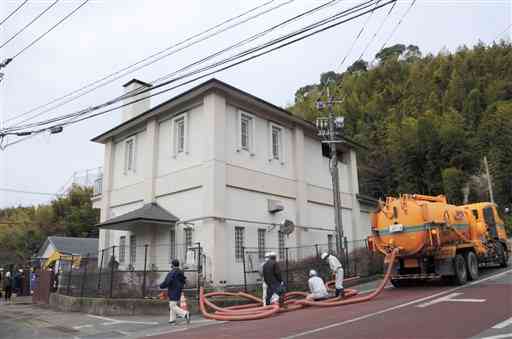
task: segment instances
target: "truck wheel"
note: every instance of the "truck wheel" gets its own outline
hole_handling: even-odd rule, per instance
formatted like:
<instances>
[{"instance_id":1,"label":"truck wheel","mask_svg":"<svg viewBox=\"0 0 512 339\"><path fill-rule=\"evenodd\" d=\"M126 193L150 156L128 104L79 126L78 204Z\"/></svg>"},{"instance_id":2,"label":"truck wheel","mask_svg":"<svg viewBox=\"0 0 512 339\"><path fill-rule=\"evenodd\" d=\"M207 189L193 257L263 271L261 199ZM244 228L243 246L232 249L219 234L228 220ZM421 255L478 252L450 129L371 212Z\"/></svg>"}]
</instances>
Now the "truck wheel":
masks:
<instances>
[{"instance_id":1,"label":"truck wheel","mask_svg":"<svg viewBox=\"0 0 512 339\"><path fill-rule=\"evenodd\" d=\"M498 257L498 262L501 268L502 267L507 267L508 265L508 252L505 248L502 243L498 242L496 244L496 250Z\"/></svg>"},{"instance_id":2,"label":"truck wheel","mask_svg":"<svg viewBox=\"0 0 512 339\"><path fill-rule=\"evenodd\" d=\"M467 281L467 266L463 256L461 254L457 254L454 259L453 262L455 275L453 277L453 282L457 285L464 285Z\"/></svg>"},{"instance_id":3,"label":"truck wheel","mask_svg":"<svg viewBox=\"0 0 512 339\"><path fill-rule=\"evenodd\" d=\"M477 280L479 276L478 261L478 260L475 253L471 251L466 253L466 259L468 278L468 280L472 281L473 280Z\"/></svg>"}]
</instances>

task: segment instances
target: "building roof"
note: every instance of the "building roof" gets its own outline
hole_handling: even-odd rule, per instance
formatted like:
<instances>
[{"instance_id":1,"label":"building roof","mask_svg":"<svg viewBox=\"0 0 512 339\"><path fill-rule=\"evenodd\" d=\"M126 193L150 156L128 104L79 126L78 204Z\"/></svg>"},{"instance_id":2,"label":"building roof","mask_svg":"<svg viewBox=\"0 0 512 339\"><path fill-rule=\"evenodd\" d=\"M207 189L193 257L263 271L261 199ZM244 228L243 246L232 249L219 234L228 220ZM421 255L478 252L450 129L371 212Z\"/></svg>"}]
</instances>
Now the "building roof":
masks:
<instances>
[{"instance_id":1,"label":"building roof","mask_svg":"<svg viewBox=\"0 0 512 339\"><path fill-rule=\"evenodd\" d=\"M135 78L133 78L121 86L125 87L133 83L137 83L147 87L152 87L152 85L150 84Z\"/></svg>"},{"instance_id":2,"label":"building roof","mask_svg":"<svg viewBox=\"0 0 512 339\"><path fill-rule=\"evenodd\" d=\"M98 239L94 238L63 237L61 236L49 236L41 248L39 252L41 256L50 242L54 246L55 250L62 254L69 254L76 255L85 256L89 254L92 256L97 256L98 250Z\"/></svg>"},{"instance_id":3,"label":"building roof","mask_svg":"<svg viewBox=\"0 0 512 339\"><path fill-rule=\"evenodd\" d=\"M235 99L242 100L282 118L297 124L307 130L313 131L316 136L316 125L282 108L235 87L230 85L215 78L212 78L162 103L136 116L93 138L91 141L100 143L104 143L110 138L141 123L145 120L170 110L207 94L212 91L217 91ZM344 138L344 144L353 148L367 148L347 138ZM135 79L131 81L140 81Z\"/></svg>"},{"instance_id":4,"label":"building roof","mask_svg":"<svg viewBox=\"0 0 512 339\"><path fill-rule=\"evenodd\" d=\"M149 203L140 208L116 217L110 219L96 226L108 229L124 229L128 226L137 223L145 223L170 224L178 221L180 219L156 203Z\"/></svg>"}]
</instances>

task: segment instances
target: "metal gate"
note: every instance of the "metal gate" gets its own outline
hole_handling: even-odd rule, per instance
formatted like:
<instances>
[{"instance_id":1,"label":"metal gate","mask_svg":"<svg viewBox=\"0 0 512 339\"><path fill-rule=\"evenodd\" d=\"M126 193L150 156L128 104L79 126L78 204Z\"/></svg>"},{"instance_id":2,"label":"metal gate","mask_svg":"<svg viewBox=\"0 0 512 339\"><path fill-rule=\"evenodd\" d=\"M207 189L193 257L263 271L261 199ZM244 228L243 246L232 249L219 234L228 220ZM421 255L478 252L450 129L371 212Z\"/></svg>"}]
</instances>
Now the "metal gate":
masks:
<instances>
[{"instance_id":1,"label":"metal gate","mask_svg":"<svg viewBox=\"0 0 512 339\"><path fill-rule=\"evenodd\" d=\"M34 289L32 300L34 304L49 304L49 299L53 272L49 271L42 271L38 273L37 283Z\"/></svg>"}]
</instances>

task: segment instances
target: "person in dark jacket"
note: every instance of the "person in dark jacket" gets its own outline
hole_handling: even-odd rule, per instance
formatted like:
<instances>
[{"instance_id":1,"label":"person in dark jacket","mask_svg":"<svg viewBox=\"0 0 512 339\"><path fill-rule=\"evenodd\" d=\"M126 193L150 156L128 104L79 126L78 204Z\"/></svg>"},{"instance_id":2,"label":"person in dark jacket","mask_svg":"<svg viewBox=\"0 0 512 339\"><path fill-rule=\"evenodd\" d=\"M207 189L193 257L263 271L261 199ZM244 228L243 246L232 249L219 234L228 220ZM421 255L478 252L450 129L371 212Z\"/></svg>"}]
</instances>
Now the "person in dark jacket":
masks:
<instances>
[{"instance_id":1,"label":"person in dark jacket","mask_svg":"<svg viewBox=\"0 0 512 339\"><path fill-rule=\"evenodd\" d=\"M269 255L269 259L263 266L263 276L264 280L268 287L267 288L266 304L270 306L272 296L275 294L279 296L279 303L282 304L282 296L285 291L284 285L280 270L279 265L276 261L276 254L272 251Z\"/></svg>"},{"instance_id":2,"label":"person in dark jacket","mask_svg":"<svg viewBox=\"0 0 512 339\"><path fill-rule=\"evenodd\" d=\"M5 303L11 303L12 287L12 283L11 272L7 271L5 275L3 281Z\"/></svg>"},{"instance_id":3,"label":"person in dark jacket","mask_svg":"<svg viewBox=\"0 0 512 339\"><path fill-rule=\"evenodd\" d=\"M170 313L169 324L176 324L176 315L186 319L188 325L190 322L190 313L182 309L178 306L178 302L180 301L183 289L186 282L186 278L184 275L183 271L179 268L180 264L178 260L174 259L172 262L172 266L171 270L167 275L164 281L160 284L160 288L163 289L168 288L169 307Z\"/></svg>"}]
</instances>

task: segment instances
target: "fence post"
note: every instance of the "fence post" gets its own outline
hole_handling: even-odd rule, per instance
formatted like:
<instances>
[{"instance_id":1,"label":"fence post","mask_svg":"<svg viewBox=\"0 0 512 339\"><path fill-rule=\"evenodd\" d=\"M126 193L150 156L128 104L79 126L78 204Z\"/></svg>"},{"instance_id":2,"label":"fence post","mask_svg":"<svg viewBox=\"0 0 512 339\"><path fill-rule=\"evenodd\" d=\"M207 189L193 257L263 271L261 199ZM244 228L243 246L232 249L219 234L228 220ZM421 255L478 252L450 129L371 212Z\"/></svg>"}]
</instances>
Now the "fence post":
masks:
<instances>
[{"instance_id":1,"label":"fence post","mask_svg":"<svg viewBox=\"0 0 512 339\"><path fill-rule=\"evenodd\" d=\"M246 247L242 246L242 257L244 277L244 290L247 294L247 286L246 271L245 254L245 248Z\"/></svg>"},{"instance_id":2,"label":"fence post","mask_svg":"<svg viewBox=\"0 0 512 339\"><path fill-rule=\"evenodd\" d=\"M318 244L315 244L316 256L319 257L320 256L319 251L319 249Z\"/></svg>"},{"instance_id":3,"label":"fence post","mask_svg":"<svg viewBox=\"0 0 512 339\"><path fill-rule=\"evenodd\" d=\"M345 262L345 267L347 267L348 268L350 264L348 254L348 244L347 237L345 237L343 238L344 248L343 246L344 250Z\"/></svg>"},{"instance_id":4,"label":"fence post","mask_svg":"<svg viewBox=\"0 0 512 339\"><path fill-rule=\"evenodd\" d=\"M144 247L144 269L143 274L142 293L142 298L145 298L146 294L146 278L147 262L148 244L145 244Z\"/></svg>"},{"instance_id":5,"label":"fence post","mask_svg":"<svg viewBox=\"0 0 512 339\"><path fill-rule=\"evenodd\" d=\"M86 258L84 270L83 271L81 288L80 297L83 298L84 294L84 290L86 282L87 276L87 269L88 267L90 254L88 253ZM82 258L81 261L83 260Z\"/></svg>"},{"instance_id":6,"label":"fence post","mask_svg":"<svg viewBox=\"0 0 512 339\"><path fill-rule=\"evenodd\" d=\"M113 283L114 279L115 263L115 249L116 245L112 246L112 254L110 259L111 269L110 289L109 294L109 298L112 298L113 296Z\"/></svg>"},{"instance_id":7,"label":"fence post","mask_svg":"<svg viewBox=\"0 0 512 339\"><path fill-rule=\"evenodd\" d=\"M99 270L98 275L98 279L97 290L100 291L98 290L102 289L101 282L101 277L103 265L104 251L104 249L102 249L101 252L101 258Z\"/></svg>"},{"instance_id":8,"label":"fence post","mask_svg":"<svg viewBox=\"0 0 512 339\"><path fill-rule=\"evenodd\" d=\"M201 249L200 242L198 242L196 243L198 248L197 253L197 294L199 297L200 289L200 274L202 270L201 265Z\"/></svg>"},{"instance_id":9,"label":"fence post","mask_svg":"<svg viewBox=\"0 0 512 339\"><path fill-rule=\"evenodd\" d=\"M74 258L72 254L71 259L70 265L69 267L68 278L67 295L70 296L71 279L72 270L73 260Z\"/></svg>"},{"instance_id":10,"label":"fence post","mask_svg":"<svg viewBox=\"0 0 512 339\"><path fill-rule=\"evenodd\" d=\"M289 283L289 267L288 262L289 264L288 256L288 252L289 248L287 246L285 249L285 260L286 278L286 284L288 287Z\"/></svg>"}]
</instances>

